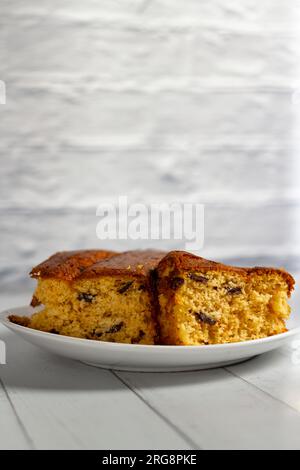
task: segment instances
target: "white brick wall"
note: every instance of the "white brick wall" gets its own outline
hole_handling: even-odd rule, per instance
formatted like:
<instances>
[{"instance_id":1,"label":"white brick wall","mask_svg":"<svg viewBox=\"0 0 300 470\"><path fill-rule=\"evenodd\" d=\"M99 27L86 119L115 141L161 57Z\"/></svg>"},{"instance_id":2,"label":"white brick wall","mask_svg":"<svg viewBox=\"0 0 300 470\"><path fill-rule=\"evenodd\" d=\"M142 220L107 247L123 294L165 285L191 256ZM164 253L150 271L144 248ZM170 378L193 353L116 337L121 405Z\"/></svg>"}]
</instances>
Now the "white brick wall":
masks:
<instances>
[{"instance_id":1,"label":"white brick wall","mask_svg":"<svg viewBox=\"0 0 300 470\"><path fill-rule=\"evenodd\" d=\"M95 208L102 199L125 193L136 201L193 200L206 203L205 255L225 259L244 258L245 262L267 261L295 266L300 255L298 231L299 207L299 106L291 97L299 85L300 71L299 23L300 3L296 0L200 0L64 0L0 0L0 80L5 80L7 89L7 105L0 105L0 147L1 169L0 201L1 223L0 274L3 284L25 278L25 270L55 250L101 245L95 234L96 223ZM130 243L119 242L120 249L133 247ZM174 248L176 243L161 243L165 248Z\"/></svg>"}]
</instances>

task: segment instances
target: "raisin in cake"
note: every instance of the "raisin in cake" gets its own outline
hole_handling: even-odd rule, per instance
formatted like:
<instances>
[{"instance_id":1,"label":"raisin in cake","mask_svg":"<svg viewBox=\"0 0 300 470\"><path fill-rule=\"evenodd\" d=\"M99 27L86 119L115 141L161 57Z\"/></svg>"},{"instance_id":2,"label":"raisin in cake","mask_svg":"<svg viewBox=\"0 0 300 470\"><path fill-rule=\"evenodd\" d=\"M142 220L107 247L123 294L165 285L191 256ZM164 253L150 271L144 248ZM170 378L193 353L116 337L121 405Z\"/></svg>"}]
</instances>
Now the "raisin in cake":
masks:
<instances>
[{"instance_id":1,"label":"raisin in cake","mask_svg":"<svg viewBox=\"0 0 300 470\"><path fill-rule=\"evenodd\" d=\"M156 312L156 301L153 271L164 254L156 251L135 251L119 254L108 252L102 252L104 256L92 260L89 251L89 262L81 251L70 258L66 256L56 255L32 270L32 275L40 280L33 299L34 306L41 303L45 306L42 311L34 314L29 320L23 318L11 317L12 321L40 330L70 336L106 341L129 343L154 344L157 339Z\"/></svg>"},{"instance_id":2,"label":"raisin in cake","mask_svg":"<svg viewBox=\"0 0 300 470\"><path fill-rule=\"evenodd\" d=\"M291 311L287 301L294 286L294 278L284 270L269 268L237 268L210 261L188 253L179 251L169 253L158 265L158 290L160 309L159 319L160 333L160 340L163 344L182 345L198 345L244 341L265 337L287 331L285 323Z\"/></svg>"}]
</instances>

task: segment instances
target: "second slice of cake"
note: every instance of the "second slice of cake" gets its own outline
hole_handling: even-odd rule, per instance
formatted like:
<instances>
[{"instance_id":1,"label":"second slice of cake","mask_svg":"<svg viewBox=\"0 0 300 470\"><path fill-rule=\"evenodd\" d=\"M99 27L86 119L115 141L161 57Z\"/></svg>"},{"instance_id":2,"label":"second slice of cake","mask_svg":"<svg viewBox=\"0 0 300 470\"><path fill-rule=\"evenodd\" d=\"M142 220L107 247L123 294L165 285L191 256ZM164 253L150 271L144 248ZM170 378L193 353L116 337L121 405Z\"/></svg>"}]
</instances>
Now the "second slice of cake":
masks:
<instances>
[{"instance_id":1,"label":"second slice of cake","mask_svg":"<svg viewBox=\"0 0 300 470\"><path fill-rule=\"evenodd\" d=\"M159 321L160 331L160 339L163 344L178 345L200 345L220 343L235 342L261 338L286 331L285 323L290 313L290 308L287 301L294 286L294 278L284 270L271 268L237 268L210 261L186 252L175 251L169 253L160 263L158 267L158 291L160 307Z\"/></svg>"}]
</instances>

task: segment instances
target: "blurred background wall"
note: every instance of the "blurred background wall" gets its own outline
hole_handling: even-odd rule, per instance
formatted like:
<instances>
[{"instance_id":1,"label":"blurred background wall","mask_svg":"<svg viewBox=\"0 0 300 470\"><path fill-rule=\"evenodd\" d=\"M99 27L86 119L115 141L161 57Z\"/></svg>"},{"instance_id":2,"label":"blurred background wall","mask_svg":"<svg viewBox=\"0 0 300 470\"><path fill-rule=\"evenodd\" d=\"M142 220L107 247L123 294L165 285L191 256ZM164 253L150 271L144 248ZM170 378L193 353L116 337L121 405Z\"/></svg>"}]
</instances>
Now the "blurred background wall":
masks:
<instances>
[{"instance_id":1,"label":"blurred background wall","mask_svg":"<svg viewBox=\"0 0 300 470\"><path fill-rule=\"evenodd\" d=\"M90 247L110 246L96 239L96 208L101 200L122 194L143 202L161 202L172 199L197 201L206 204L204 255L226 261L252 264L269 262L295 270L299 264L300 246L298 234L299 202L299 159L298 154L300 94L298 90L300 66L299 17L300 3L296 0L117 0L0 0L0 79L6 81L7 103L0 106L0 147L1 163L0 210L1 214L0 277L3 288L16 281L23 283L29 268L56 250ZM127 242L118 242L117 247L127 249ZM174 248L174 242L162 246Z\"/></svg>"}]
</instances>

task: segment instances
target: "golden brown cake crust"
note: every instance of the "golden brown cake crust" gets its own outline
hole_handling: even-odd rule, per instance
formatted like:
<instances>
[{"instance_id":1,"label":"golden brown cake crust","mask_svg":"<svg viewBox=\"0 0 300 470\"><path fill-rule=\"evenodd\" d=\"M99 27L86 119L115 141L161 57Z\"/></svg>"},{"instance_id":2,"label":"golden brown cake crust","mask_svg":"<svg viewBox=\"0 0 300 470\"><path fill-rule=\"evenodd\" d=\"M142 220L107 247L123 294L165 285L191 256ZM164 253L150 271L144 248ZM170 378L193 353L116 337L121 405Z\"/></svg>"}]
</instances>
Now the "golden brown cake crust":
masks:
<instances>
[{"instance_id":1,"label":"golden brown cake crust","mask_svg":"<svg viewBox=\"0 0 300 470\"><path fill-rule=\"evenodd\" d=\"M278 269L270 267L255 267L251 268L235 267L212 261L184 251L171 251L161 260L158 266L158 276L159 278L166 268L171 267L173 274L175 275L181 271L198 271L220 270L230 272L234 272L246 276L253 273L278 273L284 278L288 286L288 295L290 295L294 287L295 281L293 277L288 272L283 269Z\"/></svg>"},{"instance_id":2,"label":"golden brown cake crust","mask_svg":"<svg viewBox=\"0 0 300 470\"><path fill-rule=\"evenodd\" d=\"M30 276L34 278L52 278L70 281L75 279L91 265L101 260L117 255L116 252L100 250L80 250L78 251L71 251L59 252L53 255L45 261L34 267L30 273Z\"/></svg>"},{"instance_id":3,"label":"golden brown cake crust","mask_svg":"<svg viewBox=\"0 0 300 470\"><path fill-rule=\"evenodd\" d=\"M155 269L160 261L166 254L165 252L153 250L138 250L134 251L130 251L122 253L114 257L100 261L92 265L80 274L79 279L93 278L99 276L122 276L126 275L130 276L143 278L148 277L149 273Z\"/></svg>"}]
</instances>

